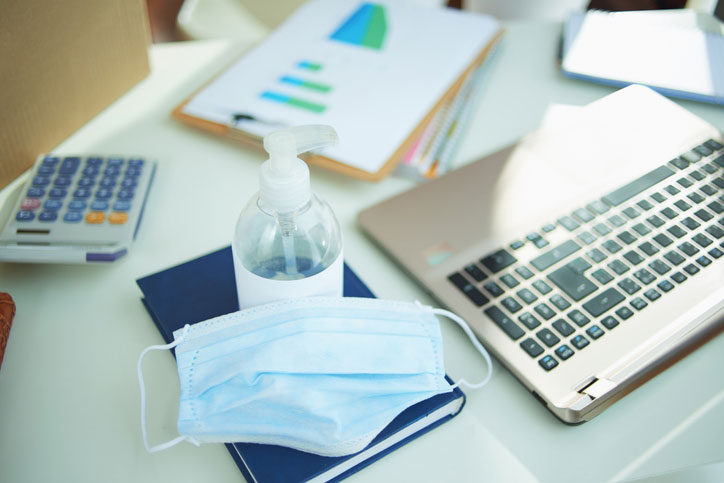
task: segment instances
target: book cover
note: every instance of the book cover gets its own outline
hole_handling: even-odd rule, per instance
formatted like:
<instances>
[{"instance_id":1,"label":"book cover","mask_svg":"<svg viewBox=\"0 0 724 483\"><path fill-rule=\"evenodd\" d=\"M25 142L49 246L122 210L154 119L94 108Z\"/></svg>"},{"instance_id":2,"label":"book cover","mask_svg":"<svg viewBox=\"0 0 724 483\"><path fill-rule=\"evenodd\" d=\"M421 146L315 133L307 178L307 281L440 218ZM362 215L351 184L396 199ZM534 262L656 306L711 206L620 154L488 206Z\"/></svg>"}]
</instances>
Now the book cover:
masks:
<instances>
[{"instance_id":1,"label":"book cover","mask_svg":"<svg viewBox=\"0 0 724 483\"><path fill-rule=\"evenodd\" d=\"M455 416L461 410L465 400L464 394L457 388L451 392L434 396L403 411L360 453L339 457L325 457L279 446L245 443L230 443L225 445L247 481L267 482L318 481L338 481L363 468L379 458ZM174 331L184 326L238 310L231 247L226 247L195 259L139 279L137 283L144 295L142 300L164 340L171 343ZM345 263L344 270L344 296L373 298L374 294Z\"/></svg>"}]
</instances>

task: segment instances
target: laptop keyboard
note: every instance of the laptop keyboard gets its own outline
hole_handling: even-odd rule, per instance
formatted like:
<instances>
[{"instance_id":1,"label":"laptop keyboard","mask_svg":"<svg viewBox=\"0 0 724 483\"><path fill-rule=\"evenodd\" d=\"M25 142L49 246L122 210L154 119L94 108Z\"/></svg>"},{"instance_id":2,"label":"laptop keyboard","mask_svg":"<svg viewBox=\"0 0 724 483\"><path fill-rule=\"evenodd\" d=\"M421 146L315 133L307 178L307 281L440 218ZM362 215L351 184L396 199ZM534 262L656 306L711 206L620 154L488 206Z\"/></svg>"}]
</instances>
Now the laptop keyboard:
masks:
<instances>
[{"instance_id":1,"label":"laptop keyboard","mask_svg":"<svg viewBox=\"0 0 724 483\"><path fill-rule=\"evenodd\" d=\"M466 265L448 278L463 294L546 371L550 371L640 312L703 270L710 270L712 265L721 265L724 248L724 140L710 140L599 199L579 208L519 240ZM517 257L518 250L529 244L537 248L535 257ZM553 246L548 240L554 232L564 231L566 240Z\"/></svg>"}]
</instances>

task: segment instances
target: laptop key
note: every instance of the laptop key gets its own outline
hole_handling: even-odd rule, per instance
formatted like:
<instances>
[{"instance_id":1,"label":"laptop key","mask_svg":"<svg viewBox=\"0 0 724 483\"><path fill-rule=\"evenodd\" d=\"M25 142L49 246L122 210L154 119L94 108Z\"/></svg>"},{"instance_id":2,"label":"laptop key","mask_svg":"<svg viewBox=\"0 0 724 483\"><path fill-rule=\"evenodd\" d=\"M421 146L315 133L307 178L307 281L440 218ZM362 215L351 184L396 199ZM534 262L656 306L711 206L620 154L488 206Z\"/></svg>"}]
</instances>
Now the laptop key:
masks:
<instances>
[{"instance_id":1,"label":"laptop key","mask_svg":"<svg viewBox=\"0 0 724 483\"><path fill-rule=\"evenodd\" d=\"M702 256L698 258L697 257L696 262L703 267L705 267L712 263L711 259L705 256Z\"/></svg>"},{"instance_id":2,"label":"laptop key","mask_svg":"<svg viewBox=\"0 0 724 483\"><path fill-rule=\"evenodd\" d=\"M625 298L619 291L614 288L609 288L589 301L583 304L583 308L593 317L597 317L604 313L624 300Z\"/></svg>"},{"instance_id":3,"label":"laptop key","mask_svg":"<svg viewBox=\"0 0 724 483\"><path fill-rule=\"evenodd\" d=\"M484 313L506 333L511 339L516 340L524 335L524 331L508 317L496 306L492 306L484 310Z\"/></svg>"},{"instance_id":4,"label":"laptop key","mask_svg":"<svg viewBox=\"0 0 724 483\"><path fill-rule=\"evenodd\" d=\"M543 295L545 295L551 291L552 289L548 284L541 280L535 280L532 285L537 291Z\"/></svg>"},{"instance_id":5,"label":"laptop key","mask_svg":"<svg viewBox=\"0 0 724 483\"><path fill-rule=\"evenodd\" d=\"M631 295L639 291L641 287L635 282L631 278L626 278L618 282L618 286L622 289L628 294Z\"/></svg>"},{"instance_id":6,"label":"laptop key","mask_svg":"<svg viewBox=\"0 0 724 483\"><path fill-rule=\"evenodd\" d=\"M602 201L612 206L617 206L663 180L674 174L676 172L671 168L665 165L657 168L635 180L603 197Z\"/></svg>"},{"instance_id":7,"label":"laptop key","mask_svg":"<svg viewBox=\"0 0 724 483\"><path fill-rule=\"evenodd\" d=\"M470 283L459 273L454 273L447 278L472 301L475 305L479 307L487 303L490 300L478 290L474 285Z\"/></svg>"},{"instance_id":8,"label":"laptop key","mask_svg":"<svg viewBox=\"0 0 724 483\"><path fill-rule=\"evenodd\" d=\"M542 317L546 320L550 320L551 318L555 316L555 312L547 305L545 303L541 303L534 307L534 310Z\"/></svg>"},{"instance_id":9,"label":"laptop key","mask_svg":"<svg viewBox=\"0 0 724 483\"><path fill-rule=\"evenodd\" d=\"M485 284L484 283L483 288L490 293L493 297L497 297L503 294L504 294L504 290L498 285L494 282L489 282Z\"/></svg>"},{"instance_id":10,"label":"laptop key","mask_svg":"<svg viewBox=\"0 0 724 483\"><path fill-rule=\"evenodd\" d=\"M676 225L675 225L668 228L666 229L669 233L677 238L681 238L685 236L686 232L680 227Z\"/></svg>"},{"instance_id":11,"label":"laptop key","mask_svg":"<svg viewBox=\"0 0 724 483\"><path fill-rule=\"evenodd\" d=\"M646 301L639 297L635 297L637 298L632 299L630 303L635 309L640 311L641 310L647 306L648 304Z\"/></svg>"},{"instance_id":12,"label":"laptop key","mask_svg":"<svg viewBox=\"0 0 724 483\"><path fill-rule=\"evenodd\" d=\"M622 320L626 320L631 317L634 313L628 307L624 306L615 311L616 315L618 315Z\"/></svg>"},{"instance_id":13,"label":"laptop key","mask_svg":"<svg viewBox=\"0 0 724 483\"><path fill-rule=\"evenodd\" d=\"M560 340L550 329L544 328L536 333L537 337L545 344L549 347L551 347L558 343Z\"/></svg>"},{"instance_id":14,"label":"laptop key","mask_svg":"<svg viewBox=\"0 0 724 483\"><path fill-rule=\"evenodd\" d=\"M497 273L507 267L511 265L518 260L503 249L501 249L481 259L481 263L493 273Z\"/></svg>"},{"instance_id":15,"label":"laptop key","mask_svg":"<svg viewBox=\"0 0 724 483\"><path fill-rule=\"evenodd\" d=\"M643 293L650 301L654 301L661 297L660 293L654 289L650 289Z\"/></svg>"},{"instance_id":16,"label":"laptop key","mask_svg":"<svg viewBox=\"0 0 724 483\"><path fill-rule=\"evenodd\" d=\"M590 343L584 336L579 334L570 340L571 344L579 350L583 349L585 347Z\"/></svg>"},{"instance_id":17,"label":"laptop key","mask_svg":"<svg viewBox=\"0 0 724 483\"><path fill-rule=\"evenodd\" d=\"M472 278L478 282L480 282L488 276L474 264L470 264L463 268Z\"/></svg>"},{"instance_id":18,"label":"laptop key","mask_svg":"<svg viewBox=\"0 0 724 483\"><path fill-rule=\"evenodd\" d=\"M642 269L635 271L634 275L642 284L647 285L653 282L657 278L653 274L646 269L642 268Z\"/></svg>"},{"instance_id":19,"label":"laptop key","mask_svg":"<svg viewBox=\"0 0 724 483\"><path fill-rule=\"evenodd\" d=\"M635 266L643 262L644 258L639 254L635 251L632 250L624 254L624 258L630 263Z\"/></svg>"},{"instance_id":20,"label":"laptop key","mask_svg":"<svg viewBox=\"0 0 724 483\"><path fill-rule=\"evenodd\" d=\"M604 333L602 329L596 325L594 325L585 331L594 340L599 338L604 335Z\"/></svg>"},{"instance_id":21,"label":"laptop key","mask_svg":"<svg viewBox=\"0 0 724 483\"><path fill-rule=\"evenodd\" d=\"M706 206L713 211L718 214L720 214L724 212L724 204L723 204L718 201L713 201Z\"/></svg>"},{"instance_id":22,"label":"laptop key","mask_svg":"<svg viewBox=\"0 0 724 483\"><path fill-rule=\"evenodd\" d=\"M548 279L558 286L565 294L575 301L579 301L597 289L596 285L594 284L584 276L576 272L566 265L556 270L548 275Z\"/></svg>"},{"instance_id":23,"label":"laptop key","mask_svg":"<svg viewBox=\"0 0 724 483\"><path fill-rule=\"evenodd\" d=\"M572 240L569 240L549 250L543 254L533 259L531 263L537 270L541 272L581 249L581 246L576 242Z\"/></svg>"},{"instance_id":24,"label":"laptop key","mask_svg":"<svg viewBox=\"0 0 724 483\"><path fill-rule=\"evenodd\" d=\"M700 209L694 213L695 216L701 220L701 221L706 222L712 219L714 216L707 211L703 209Z\"/></svg>"},{"instance_id":25,"label":"laptop key","mask_svg":"<svg viewBox=\"0 0 724 483\"><path fill-rule=\"evenodd\" d=\"M581 225L572 218L568 216L563 216L557 220L559 224L565 228L569 231L573 231Z\"/></svg>"},{"instance_id":26,"label":"laptop key","mask_svg":"<svg viewBox=\"0 0 724 483\"><path fill-rule=\"evenodd\" d=\"M601 320L601 324L605 326L606 328L610 330L619 325L619 321L612 316L607 316Z\"/></svg>"},{"instance_id":27,"label":"laptop key","mask_svg":"<svg viewBox=\"0 0 724 483\"><path fill-rule=\"evenodd\" d=\"M570 301L569 303L566 299L559 295L555 295L551 297L550 302L554 305L560 310L565 310L571 306Z\"/></svg>"},{"instance_id":28,"label":"laptop key","mask_svg":"<svg viewBox=\"0 0 724 483\"><path fill-rule=\"evenodd\" d=\"M540 366L547 371L549 371L556 367L559 363L550 355L547 355L538 361Z\"/></svg>"},{"instance_id":29,"label":"laptop key","mask_svg":"<svg viewBox=\"0 0 724 483\"><path fill-rule=\"evenodd\" d=\"M689 275L693 275L699 272L700 270L697 266L693 264L690 264L686 266L685 265L684 269Z\"/></svg>"},{"instance_id":30,"label":"laptop key","mask_svg":"<svg viewBox=\"0 0 724 483\"><path fill-rule=\"evenodd\" d=\"M658 228L664 224L665 222L658 215L654 215L646 219L646 221L656 228Z\"/></svg>"},{"instance_id":31,"label":"laptop key","mask_svg":"<svg viewBox=\"0 0 724 483\"><path fill-rule=\"evenodd\" d=\"M585 326L590 320L586 315L576 309L568 313L568 317L575 323L580 327Z\"/></svg>"},{"instance_id":32,"label":"laptop key","mask_svg":"<svg viewBox=\"0 0 724 483\"><path fill-rule=\"evenodd\" d=\"M527 280L533 277L534 276L533 272L528 269L528 268L524 266L520 266L515 269L515 272L519 274L523 279Z\"/></svg>"},{"instance_id":33,"label":"laptop key","mask_svg":"<svg viewBox=\"0 0 724 483\"><path fill-rule=\"evenodd\" d=\"M523 308L516 300L511 297L507 297L501 301L501 303L509 312L514 313L515 313L519 311Z\"/></svg>"},{"instance_id":34,"label":"laptop key","mask_svg":"<svg viewBox=\"0 0 724 483\"><path fill-rule=\"evenodd\" d=\"M575 330L570 324L563 319L558 319L551 324L561 336L566 337L572 334Z\"/></svg>"},{"instance_id":35,"label":"laptop key","mask_svg":"<svg viewBox=\"0 0 724 483\"><path fill-rule=\"evenodd\" d=\"M610 209L608 205L599 200L596 200L585 206L589 211L594 212L598 214L603 214L609 210Z\"/></svg>"},{"instance_id":36,"label":"laptop key","mask_svg":"<svg viewBox=\"0 0 724 483\"><path fill-rule=\"evenodd\" d=\"M619 244L612 240L606 240L602 245L609 253L614 254L621 250L622 248Z\"/></svg>"},{"instance_id":37,"label":"laptop key","mask_svg":"<svg viewBox=\"0 0 724 483\"><path fill-rule=\"evenodd\" d=\"M641 244L640 244L638 248L642 251L648 256L652 256L659 252L659 249L651 243L649 242L645 242Z\"/></svg>"},{"instance_id":38,"label":"laptop key","mask_svg":"<svg viewBox=\"0 0 724 483\"><path fill-rule=\"evenodd\" d=\"M672 274L671 278L676 282L679 284L683 283L689 277L687 277L683 274L681 272L677 272L673 274Z\"/></svg>"},{"instance_id":39,"label":"laptop key","mask_svg":"<svg viewBox=\"0 0 724 483\"><path fill-rule=\"evenodd\" d=\"M701 233L698 234L693 236L692 239L693 241L703 248L707 247L713 243L714 242L705 235Z\"/></svg>"},{"instance_id":40,"label":"laptop key","mask_svg":"<svg viewBox=\"0 0 724 483\"><path fill-rule=\"evenodd\" d=\"M527 311L519 316L518 320L526 326L530 330L534 329L541 324L539 320L534 316Z\"/></svg>"},{"instance_id":41,"label":"laptop key","mask_svg":"<svg viewBox=\"0 0 724 483\"><path fill-rule=\"evenodd\" d=\"M586 255L592 260L596 263L600 263L601 262L607 258L607 255L597 248L593 248L595 249L589 251Z\"/></svg>"},{"instance_id":42,"label":"laptop key","mask_svg":"<svg viewBox=\"0 0 724 483\"><path fill-rule=\"evenodd\" d=\"M518 297L522 299L526 304L530 304L536 301L538 298L533 292L526 288L522 289L517 292Z\"/></svg>"},{"instance_id":43,"label":"laptop key","mask_svg":"<svg viewBox=\"0 0 724 483\"><path fill-rule=\"evenodd\" d=\"M612 281L615 278L604 269L598 269L591 274L602 286Z\"/></svg>"},{"instance_id":44,"label":"laptop key","mask_svg":"<svg viewBox=\"0 0 724 483\"><path fill-rule=\"evenodd\" d=\"M520 347L532 357L536 357L543 353L544 349L532 338L528 338L520 343Z\"/></svg>"},{"instance_id":45,"label":"laptop key","mask_svg":"<svg viewBox=\"0 0 724 483\"><path fill-rule=\"evenodd\" d=\"M662 275L666 273L672 269L667 264L660 260L656 260L649 263L649 267L654 270L654 271L660 275Z\"/></svg>"},{"instance_id":46,"label":"laptop key","mask_svg":"<svg viewBox=\"0 0 724 483\"><path fill-rule=\"evenodd\" d=\"M514 288L520 284L516 278L509 274L504 274L500 279L504 284L510 288Z\"/></svg>"},{"instance_id":47,"label":"laptop key","mask_svg":"<svg viewBox=\"0 0 724 483\"><path fill-rule=\"evenodd\" d=\"M667 280L663 280L657 284L657 287L664 292L668 292L674 288L674 286L671 282Z\"/></svg>"},{"instance_id":48,"label":"laptop key","mask_svg":"<svg viewBox=\"0 0 724 483\"><path fill-rule=\"evenodd\" d=\"M655 241L661 246L665 248L672 244L674 242L669 237L662 233L653 237L654 242Z\"/></svg>"},{"instance_id":49,"label":"laptop key","mask_svg":"<svg viewBox=\"0 0 724 483\"><path fill-rule=\"evenodd\" d=\"M572 356L573 354L574 356L574 351L571 349L566 345L562 345L556 349L555 352L558 357L562 360L566 360Z\"/></svg>"},{"instance_id":50,"label":"laptop key","mask_svg":"<svg viewBox=\"0 0 724 483\"><path fill-rule=\"evenodd\" d=\"M695 246L688 242L685 242L678 246L678 247L682 252L689 256L692 256L699 252L699 249L695 247Z\"/></svg>"},{"instance_id":51,"label":"laptop key","mask_svg":"<svg viewBox=\"0 0 724 483\"><path fill-rule=\"evenodd\" d=\"M608 267L617 274L620 275L628 271L629 267L621 261L619 260L614 260L608 264Z\"/></svg>"}]
</instances>

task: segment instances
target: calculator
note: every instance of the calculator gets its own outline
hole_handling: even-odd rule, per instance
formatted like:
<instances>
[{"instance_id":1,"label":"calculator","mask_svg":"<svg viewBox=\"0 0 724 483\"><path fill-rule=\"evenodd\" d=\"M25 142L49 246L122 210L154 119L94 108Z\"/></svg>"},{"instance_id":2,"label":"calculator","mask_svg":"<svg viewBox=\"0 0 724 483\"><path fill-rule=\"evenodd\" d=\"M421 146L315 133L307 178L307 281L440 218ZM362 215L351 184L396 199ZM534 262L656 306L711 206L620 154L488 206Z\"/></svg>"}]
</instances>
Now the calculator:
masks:
<instances>
[{"instance_id":1,"label":"calculator","mask_svg":"<svg viewBox=\"0 0 724 483\"><path fill-rule=\"evenodd\" d=\"M83 263L112 262L126 255L139 228L144 208L155 173L157 161L137 156L92 156L44 154L38 157L26 182L15 190L7 201L0 219L3 228L0 234L0 261L51 263Z\"/></svg>"}]
</instances>

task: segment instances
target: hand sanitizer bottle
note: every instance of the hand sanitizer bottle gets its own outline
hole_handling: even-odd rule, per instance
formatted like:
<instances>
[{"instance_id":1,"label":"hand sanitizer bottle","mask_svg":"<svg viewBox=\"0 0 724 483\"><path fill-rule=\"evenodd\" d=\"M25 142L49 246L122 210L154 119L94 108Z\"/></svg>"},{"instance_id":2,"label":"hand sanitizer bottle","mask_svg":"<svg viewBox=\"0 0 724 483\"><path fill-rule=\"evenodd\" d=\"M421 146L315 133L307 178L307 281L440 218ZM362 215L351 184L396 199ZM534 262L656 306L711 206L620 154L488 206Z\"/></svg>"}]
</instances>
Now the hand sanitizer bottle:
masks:
<instances>
[{"instance_id":1,"label":"hand sanitizer bottle","mask_svg":"<svg viewBox=\"0 0 724 483\"><path fill-rule=\"evenodd\" d=\"M233 257L239 305L242 309L282 299L312 296L342 296L343 280L343 257L341 229L329 205L311 191L309 169L305 162L298 158L298 154L338 143L338 136L332 127L321 125L306 125L273 132L264 137L264 147L270 158L261 165L259 181L259 192L251 198L239 216L232 245Z\"/></svg>"}]
</instances>

